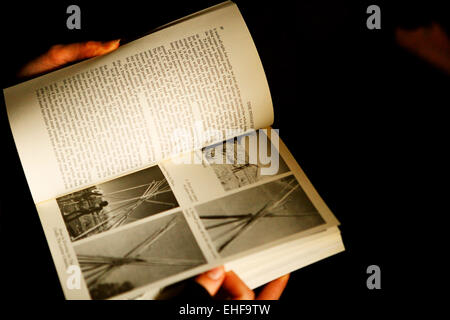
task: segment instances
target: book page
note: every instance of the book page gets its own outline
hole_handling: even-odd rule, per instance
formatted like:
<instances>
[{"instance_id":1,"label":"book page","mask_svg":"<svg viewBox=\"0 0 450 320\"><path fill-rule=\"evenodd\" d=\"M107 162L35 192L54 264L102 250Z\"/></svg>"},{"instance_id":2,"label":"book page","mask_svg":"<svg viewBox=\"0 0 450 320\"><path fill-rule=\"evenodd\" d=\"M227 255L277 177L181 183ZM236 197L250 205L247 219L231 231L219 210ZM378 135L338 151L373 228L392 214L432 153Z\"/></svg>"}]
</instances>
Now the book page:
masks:
<instances>
[{"instance_id":1,"label":"book page","mask_svg":"<svg viewBox=\"0 0 450 320\"><path fill-rule=\"evenodd\" d=\"M236 5L228 2L201 14L195 15L121 47L114 52L51 73L4 90L9 120L18 151L33 198L36 203L53 198L60 194L79 189L90 184L110 179L171 157L176 154L199 148L254 129L269 126L273 120L273 110L268 86L261 63L247 27Z\"/></svg>"},{"instance_id":2,"label":"book page","mask_svg":"<svg viewBox=\"0 0 450 320\"><path fill-rule=\"evenodd\" d=\"M219 265L238 266L239 271L246 273L240 263L250 255L265 259L270 256L277 260L289 262L289 271L343 250L336 238L325 246L312 246L310 240L315 239L320 242L326 231L336 227L339 223L315 190L278 136L275 130L260 130L230 140L160 162L155 165L37 204L39 214L65 294L68 299L79 298L105 299L116 298L133 298L149 290L166 286L190 277ZM300 239L303 244L297 262L282 256L281 248L288 248L291 241L297 243ZM80 270L80 287L76 290L70 289L71 269ZM257 274L248 275L250 283L260 283L263 279ZM327 249L329 245L337 246L335 250ZM318 249L328 250L319 254Z\"/></svg>"}]
</instances>

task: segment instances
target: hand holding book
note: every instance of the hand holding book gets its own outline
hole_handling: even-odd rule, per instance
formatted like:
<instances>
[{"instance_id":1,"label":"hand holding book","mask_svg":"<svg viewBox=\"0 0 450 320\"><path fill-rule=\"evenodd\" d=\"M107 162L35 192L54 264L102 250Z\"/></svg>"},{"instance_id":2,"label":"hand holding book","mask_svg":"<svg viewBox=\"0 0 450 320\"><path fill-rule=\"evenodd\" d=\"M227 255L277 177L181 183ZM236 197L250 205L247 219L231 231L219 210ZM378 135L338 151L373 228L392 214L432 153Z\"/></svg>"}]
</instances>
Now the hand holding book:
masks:
<instances>
[{"instance_id":1,"label":"hand holding book","mask_svg":"<svg viewBox=\"0 0 450 320\"><path fill-rule=\"evenodd\" d=\"M213 297L225 298L235 300L277 300L283 292L289 278L289 274L283 276L268 283L257 296L233 271L225 272L225 269L221 266L204 273L196 277L195 281L200 285ZM120 40L114 40L106 42L93 41L63 45L56 45L51 47L47 52L24 65L18 73L18 77L30 77L52 71L70 63L106 54L116 50L119 46Z\"/></svg>"},{"instance_id":2,"label":"hand holding book","mask_svg":"<svg viewBox=\"0 0 450 320\"><path fill-rule=\"evenodd\" d=\"M277 130L266 129L273 123L273 109L267 80L251 36L236 5L228 1L165 26L142 38L118 47L118 41L104 43L94 42L54 46L50 51L27 64L18 75L28 77L51 71L76 60L96 57L5 89L4 94L11 128L20 159L67 299L134 299L159 298L158 293L166 287L222 265L228 270L217 281L202 283L208 275L199 276L206 297L221 298L216 292L228 292L228 298L254 298L252 290L279 278L263 289L257 298L278 299L288 279L281 276L344 250L337 220L313 187L278 135ZM267 174L268 165L276 171Z\"/></svg>"}]
</instances>

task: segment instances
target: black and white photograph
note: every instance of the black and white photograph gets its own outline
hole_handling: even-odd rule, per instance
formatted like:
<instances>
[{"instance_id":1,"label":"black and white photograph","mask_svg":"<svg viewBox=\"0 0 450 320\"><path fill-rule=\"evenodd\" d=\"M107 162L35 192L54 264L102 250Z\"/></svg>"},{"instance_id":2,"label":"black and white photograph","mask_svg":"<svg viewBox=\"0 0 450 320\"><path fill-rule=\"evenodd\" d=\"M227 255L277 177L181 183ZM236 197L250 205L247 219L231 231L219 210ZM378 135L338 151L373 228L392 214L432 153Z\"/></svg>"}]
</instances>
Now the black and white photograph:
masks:
<instances>
[{"instance_id":1,"label":"black and white photograph","mask_svg":"<svg viewBox=\"0 0 450 320\"><path fill-rule=\"evenodd\" d=\"M192 268L207 263L182 213L178 212L151 221L110 234L75 247L77 258L92 299L106 299Z\"/></svg>"},{"instance_id":2,"label":"black and white photograph","mask_svg":"<svg viewBox=\"0 0 450 320\"><path fill-rule=\"evenodd\" d=\"M196 210L215 246L217 251L224 257L240 253L245 251L320 225L325 222L298 183L294 176L289 176L284 178L252 188L197 206Z\"/></svg>"},{"instance_id":3,"label":"black and white photograph","mask_svg":"<svg viewBox=\"0 0 450 320\"><path fill-rule=\"evenodd\" d=\"M94 186L57 198L57 202L72 241L76 241L103 232L110 230L129 223L179 206L177 201L166 179L158 166L155 166Z\"/></svg>"},{"instance_id":4,"label":"black and white photograph","mask_svg":"<svg viewBox=\"0 0 450 320\"><path fill-rule=\"evenodd\" d=\"M282 174L290 170L275 148L269 138L262 130L258 130L251 138L245 138L252 135L243 135L203 149L206 160L211 159L217 159L217 156L224 158L223 163L215 163L211 160L210 165L225 191L232 190L238 188L271 178L274 174L265 174L264 169L272 165L275 169L275 174ZM261 136L265 139L267 143L266 150L262 151L259 145ZM260 161L263 155L269 163L264 165ZM251 161L250 152L255 152L254 159L257 161ZM214 153L223 153L218 155ZM266 154L262 155L263 151Z\"/></svg>"}]
</instances>

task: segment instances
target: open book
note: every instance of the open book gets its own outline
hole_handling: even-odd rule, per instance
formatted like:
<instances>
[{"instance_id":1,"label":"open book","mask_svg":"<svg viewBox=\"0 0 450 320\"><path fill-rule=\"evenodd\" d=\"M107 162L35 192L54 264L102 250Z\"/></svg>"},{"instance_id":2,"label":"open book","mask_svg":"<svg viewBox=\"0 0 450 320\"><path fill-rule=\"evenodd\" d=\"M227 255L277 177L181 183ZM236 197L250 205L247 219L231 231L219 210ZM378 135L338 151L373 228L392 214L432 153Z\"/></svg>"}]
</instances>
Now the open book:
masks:
<instances>
[{"instance_id":1,"label":"open book","mask_svg":"<svg viewBox=\"0 0 450 320\"><path fill-rule=\"evenodd\" d=\"M231 2L225 2L169 24L144 37L124 45L110 54L85 61L11 87L4 90L10 125L27 180L67 299L99 299L148 297L164 287L223 264L237 273L250 288L255 288L282 275L344 250L337 220L317 193L278 135L278 131L269 128L273 121L273 109L267 81L253 41L237 6Z\"/></svg>"}]
</instances>

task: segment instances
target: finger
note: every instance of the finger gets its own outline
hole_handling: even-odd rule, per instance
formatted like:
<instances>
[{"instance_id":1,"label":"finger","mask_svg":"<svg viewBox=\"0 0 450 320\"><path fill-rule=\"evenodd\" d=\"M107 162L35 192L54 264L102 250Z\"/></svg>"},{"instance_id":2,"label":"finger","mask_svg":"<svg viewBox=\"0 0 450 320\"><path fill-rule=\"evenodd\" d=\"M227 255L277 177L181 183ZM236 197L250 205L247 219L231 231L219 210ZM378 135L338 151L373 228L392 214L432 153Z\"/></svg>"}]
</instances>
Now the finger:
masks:
<instances>
[{"instance_id":1,"label":"finger","mask_svg":"<svg viewBox=\"0 0 450 320\"><path fill-rule=\"evenodd\" d=\"M196 277L195 281L202 286L208 291L211 296L214 296L217 292L221 286L224 280L225 276L225 271L223 266L220 266L202 274Z\"/></svg>"},{"instance_id":2,"label":"finger","mask_svg":"<svg viewBox=\"0 0 450 320\"><path fill-rule=\"evenodd\" d=\"M106 42L92 41L81 43L77 43L65 45L56 45L51 47L49 51L28 63L19 71L18 76L21 77L26 77L50 71L69 63L84 59L106 54L118 48L120 40L114 40Z\"/></svg>"},{"instance_id":3,"label":"finger","mask_svg":"<svg viewBox=\"0 0 450 320\"><path fill-rule=\"evenodd\" d=\"M277 300L279 299L287 284L289 278L289 274L288 274L281 277L270 282L265 286L264 287L258 295L256 299L257 300Z\"/></svg>"},{"instance_id":4,"label":"finger","mask_svg":"<svg viewBox=\"0 0 450 320\"><path fill-rule=\"evenodd\" d=\"M228 296L234 300L254 300L255 294L233 271L227 272L220 291L223 291L224 295Z\"/></svg>"},{"instance_id":5,"label":"finger","mask_svg":"<svg viewBox=\"0 0 450 320\"><path fill-rule=\"evenodd\" d=\"M422 27L413 30L401 29L396 29L395 34L396 40L400 45L444 71L450 74L450 40L442 27L436 23L432 23L430 27Z\"/></svg>"}]
</instances>

